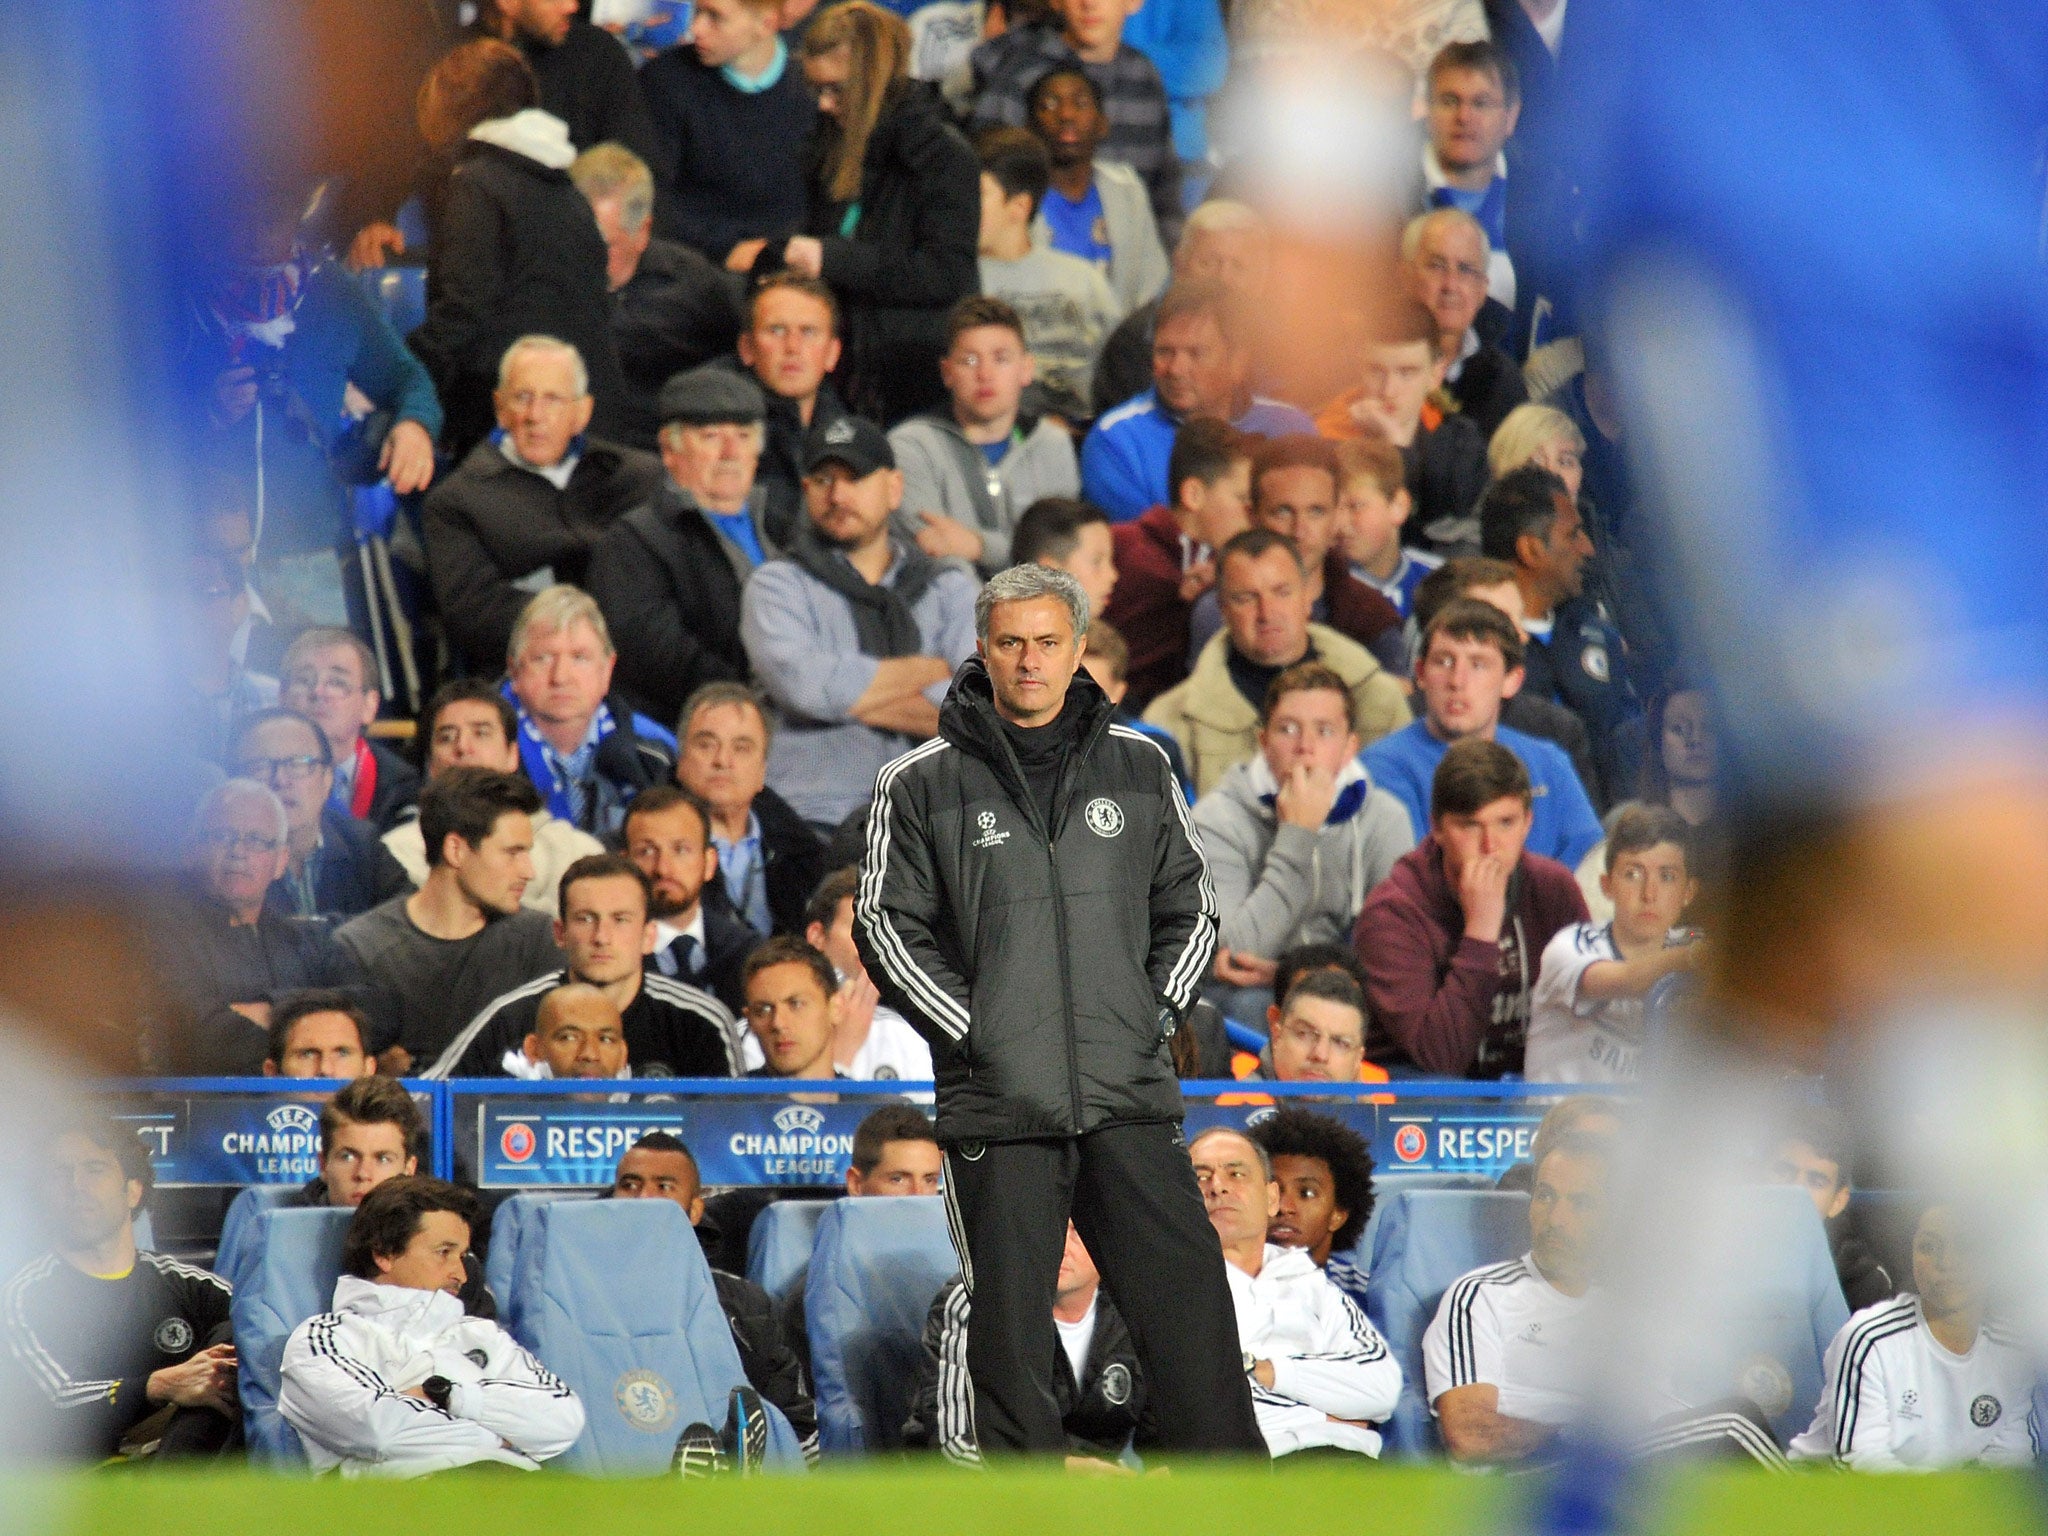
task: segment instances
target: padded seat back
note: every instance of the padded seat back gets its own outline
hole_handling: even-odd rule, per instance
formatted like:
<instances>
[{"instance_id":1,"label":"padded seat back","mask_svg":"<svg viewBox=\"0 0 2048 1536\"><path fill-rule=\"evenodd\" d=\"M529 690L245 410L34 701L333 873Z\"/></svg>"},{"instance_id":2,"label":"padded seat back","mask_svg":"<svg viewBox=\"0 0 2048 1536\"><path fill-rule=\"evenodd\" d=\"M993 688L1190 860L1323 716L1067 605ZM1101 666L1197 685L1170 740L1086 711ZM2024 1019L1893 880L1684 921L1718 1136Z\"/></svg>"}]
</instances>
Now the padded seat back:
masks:
<instances>
[{"instance_id":1,"label":"padded seat back","mask_svg":"<svg viewBox=\"0 0 2048 1536\"><path fill-rule=\"evenodd\" d=\"M792 1289L803 1285L813 1255L820 1221L835 1202L827 1200L783 1199L768 1205L757 1214L749 1234L746 1276L780 1303Z\"/></svg>"},{"instance_id":2,"label":"padded seat back","mask_svg":"<svg viewBox=\"0 0 2048 1536\"><path fill-rule=\"evenodd\" d=\"M263 1211L277 1208L299 1191L300 1185L251 1185L240 1191L225 1213L212 1268L238 1290L242 1283L242 1270L248 1260L255 1218Z\"/></svg>"},{"instance_id":3,"label":"padded seat back","mask_svg":"<svg viewBox=\"0 0 2048 1536\"><path fill-rule=\"evenodd\" d=\"M592 1198L592 1191L551 1190L517 1194L503 1201L492 1214L490 1242L485 1257L485 1282L499 1306L499 1322L511 1332L518 1300L514 1293L520 1251L527 1235L531 1232L535 1214L541 1207L558 1200Z\"/></svg>"},{"instance_id":4,"label":"padded seat back","mask_svg":"<svg viewBox=\"0 0 2048 1536\"><path fill-rule=\"evenodd\" d=\"M1421 1342L1446 1290L1461 1274L1518 1256L1529 1247L1528 1196L1513 1191L1401 1189L1385 1196L1379 1210L1367 1289L1367 1312L1401 1365L1404 1383L1394 1416L1384 1431L1390 1451L1413 1458L1433 1452L1439 1444L1427 1398Z\"/></svg>"},{"instance_id":5,"label":"padded seat back","mask_svg":"<svg viewBox=\"0 0 2048 1536\"><path fill-rule=\"evenodd\" d=\"M1490 1190L1495 1188L1495 1181L1484 1174L1455 1172L1435 1172L1405 1173L1397 1171L1375 1171L1372 1182L1375 1199L1373 1211L1351 1255L1356 1266L1368 1274L1379 1222L1390 1197L1401 1190Z\"/></svg>"},{"instance_id":6,"label":"padded seat back","mask_svg":"<svg viewBox=\"0 0 2048 1536\"><path fill-rule=\"evenodd\" d=\"M939 1196L842 1199L830 1203L821 1219L804 1295L823 1452L854 1453L897 1448L908 1411L910 1390L921 1361L923 1329L935 1294L959 1269Z\"/></svg>"},{"instance_id":7,"label":"padded seat back","mask_svg":"<svg viewBox=\"0 0 2048 1536\"><path fill-rule=\"evenodd\" d=\"M249 1222L241 1274L237 1279L231 1305L245 1433L253 1460L275 1464L302 1464L305 1456L295 1432L277 1411L282 1355L291 1333L306 1319L329 1311L340 1272L343 1241L354 1212L348 1208L261 1208Z\"/></svg>"}]
</instances>

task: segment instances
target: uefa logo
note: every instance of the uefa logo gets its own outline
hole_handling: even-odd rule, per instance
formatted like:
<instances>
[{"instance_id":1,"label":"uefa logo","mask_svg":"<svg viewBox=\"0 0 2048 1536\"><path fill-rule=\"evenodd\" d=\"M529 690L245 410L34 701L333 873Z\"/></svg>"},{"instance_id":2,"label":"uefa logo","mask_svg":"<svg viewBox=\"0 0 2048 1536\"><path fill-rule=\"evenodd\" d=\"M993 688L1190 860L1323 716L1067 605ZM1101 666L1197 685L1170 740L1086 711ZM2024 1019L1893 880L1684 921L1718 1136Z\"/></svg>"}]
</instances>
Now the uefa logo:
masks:
<instances>
[{"instance_id":1,"label":"uefa logo","mask_svg":"<svg viewBox=\"0 0 2048 1536\"><path fill-rule=\"evenodd\" d=\"M317 1114L307 1106L300 1104L286 1104L272 1109L265 1116L266 1122L274 1132L311 1134L317 1131L319 1123Z\"/></svg>"},{"instance_id":2,"label":"uefa logo","mask_svg":"<svg viewBox=\"0 0 2048 1536\"><path fill-rule=\"evenodd\" d=\"M1274 1117L1277 1113L1277 1107L1270 1105L1254 1109L1247 1114L1244 1122L1247 1128L1254 1127Z\"/></svg>"},{"instance_id":3,"label":"uefa logo","mask_svg":"<svg viewBox=\"0 0 2048 1536\"><path fill-rule=\"evenodd\" d=\"M992 829L996 823L996 816L994 812L985 810L978 815L977 822L981 830L985 832Z\"/></svg>"},{"instance_id":4,"label":"uefa logo","mask_svg":"<svg viewBox=\"0 0 2048 1536\"><path fill-rule=\"evenodd\" d=\"M1420 1124L1409 1122L1398 1126L1393 1138L1393 1149L1397 1158L1403 1163L1413 1163L1420 1160L1426 1153L1428 1141L1426 1130Z\"/></svg>"},{"instance_id":5,"label":"uefa logo","mask_svg":"<svg viewBox=\"0 0 2048 1536\"><path fill-rule=\"evenodd\" d=\"M773 1116L773 1125L784 1134L815 1134L823 1127L825 1118L820 1110L807 1105L788 1105Z\"/></svg>"},{"instance_id":6,"label":"uefa logo","mask_svg":"<svg viewBox=\"0 0 2048 1536\"><path fill-rule=\"evenodd\" d=\"M537 1141L532 1127L524 1122L515 1121L505 1126L500 1137L500 1148L503 1155L508 1161L517 1164L530 1160L537 1148Z\"/></svg>"}]
</instances>

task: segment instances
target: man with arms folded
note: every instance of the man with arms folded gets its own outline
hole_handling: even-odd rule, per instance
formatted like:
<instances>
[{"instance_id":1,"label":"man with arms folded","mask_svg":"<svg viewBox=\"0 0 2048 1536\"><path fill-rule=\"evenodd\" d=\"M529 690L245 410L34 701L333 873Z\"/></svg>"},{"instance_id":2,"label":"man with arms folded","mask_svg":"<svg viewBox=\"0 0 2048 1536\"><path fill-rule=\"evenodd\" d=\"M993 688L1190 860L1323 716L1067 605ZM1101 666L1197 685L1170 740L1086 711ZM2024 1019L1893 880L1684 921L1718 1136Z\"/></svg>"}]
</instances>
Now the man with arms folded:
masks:
<instances>
[{"instance_id":1,"label":"man with arms folded","mask_svg":"<svg viewBox=\"0 0 2048 1536\"><path fill-rule=\"evenodd\" d=\"M566 1450L582 1434L586 1415L576 1395L493 1322L465 1315L459 1298L476 1215L475 1197L454 1185L424 1177L399 1177L383 1182L364 1199L348 1229L333 1309L295 1328L284 1349L278 1404L281 1415L298 1431L316 1473L339 1469L342 1476L413 1477L486 1461L529 1471Z\"/></svg>"}]
</instances>

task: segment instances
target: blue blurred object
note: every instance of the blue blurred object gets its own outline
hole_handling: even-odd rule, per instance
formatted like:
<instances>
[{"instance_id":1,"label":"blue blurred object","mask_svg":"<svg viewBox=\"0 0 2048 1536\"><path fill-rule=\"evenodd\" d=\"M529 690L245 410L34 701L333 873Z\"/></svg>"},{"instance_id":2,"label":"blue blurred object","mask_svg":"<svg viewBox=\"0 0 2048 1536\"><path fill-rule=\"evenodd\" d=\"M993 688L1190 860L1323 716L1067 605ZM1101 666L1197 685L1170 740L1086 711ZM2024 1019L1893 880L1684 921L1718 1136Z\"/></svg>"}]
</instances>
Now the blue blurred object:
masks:
<instances>
[{"instance_id":1,"label":"blue blurred object","mask_svg":"<svg viewBox=\"0 0 2048 1536\"><path fill-rule=\"evenodd\" d=\"M1233 1048L1257 1053L1263 1051L1268 1043L1268 1037L1266 1033L1227 1017L1224 1021L1226 1037Z\"/></svg>"},{"instance_id":2,"label":"blue blurred object","mask_svg":"<svg viewBox=\"0 0 2048 1536\"><path fill-rule=\"evenodd\" d=\"M354 1212L351 1208L313 1207L257 1211L248 1236L242 1283L230 1302L245 1432L253 1460L272 1464L303 1465L305 1456L297 1434L277 1410L282 1355L291 1333L306 1319L329 1311L340 1272L343 1242Z\"/></svg>"},{"instance_id":3,"label":"blue blurred object","mask_svg":"<svg viewBox=\"0 0 2048 1536\"><path fill-rule=\"evenodd\" d=\"M770 1204L758 1214L749 1232L746 1275L780 1304L792 1289L804 1284L816 1244L819 1227L832 1201L781 1199Z\"/></svg>"},{"instance_id":4,"label":"blue blurred object","mask_svg":"<svg viewBox=\"0 0 2048 1536\"><path fill-rule=\"evenodd\" d=\"M352 488L353 530L358 539L376 538L388 540L396 524L399 510L398 499L388 480L380 480L374 484Z\"/></svg>"},{"instance_id":5,"label":"blue blurred object","mask_svg":"<svg viewBox=\"0 0 2048 1536\"><path fill-rule=\"evenodd\" d=\"M393 222L404 238L407 252L417 254L423 252L430 242L430 233L426 218L424 205L418 195L407 199L396 212ZM406 333L401 327L401 335Z\"/></svg>"},{"instance_id":6,"label":"blue blurred object","mask_svg":"<svg viewBox=\"0 0 2048 1536\"><path fill-rule=\"evenodd\" d=\"M372 298L379 306L392 328L402 340L425 321L427 303L426 271L423 266L400 266L365 270L360 278Z\"/></svg>"}]
</instances>

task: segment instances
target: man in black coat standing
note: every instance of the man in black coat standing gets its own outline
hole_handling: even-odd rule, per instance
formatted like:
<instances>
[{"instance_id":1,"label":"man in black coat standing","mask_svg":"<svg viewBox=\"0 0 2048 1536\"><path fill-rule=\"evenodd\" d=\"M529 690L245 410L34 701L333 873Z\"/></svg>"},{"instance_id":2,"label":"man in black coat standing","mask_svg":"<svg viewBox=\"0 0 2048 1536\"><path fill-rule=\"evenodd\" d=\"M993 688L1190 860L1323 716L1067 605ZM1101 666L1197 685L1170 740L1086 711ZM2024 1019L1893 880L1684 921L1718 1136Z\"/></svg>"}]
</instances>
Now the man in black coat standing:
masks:
<instances>
[{"instance_id":1,"label":"man in black coat standing","mask_svg":"<svg viewBox=\"0 0 2048 1536\"><path fill-rule=\"evenodd\" d=\"M967 1346L982 1451L1063 1454L1068 1446L1053 1387L1055 1283L1070 1217L1122 1311L1154 1397L1161 1450L1262 1454L1223 1262L1181 1142L1182 1102L1169 1047L1215 951L1217 909L1184 802L1163 752L1139 732L1113 723L1110 701L1079 668L1089 610L1078 582L1052 568L1015 566L991 578L977 602L978 655L962 664L940 713L940 734L879 773L855 921L861 957L885 998L932 1044L948 1211L976 1321Z\"/></svg>"}]
</instances>

